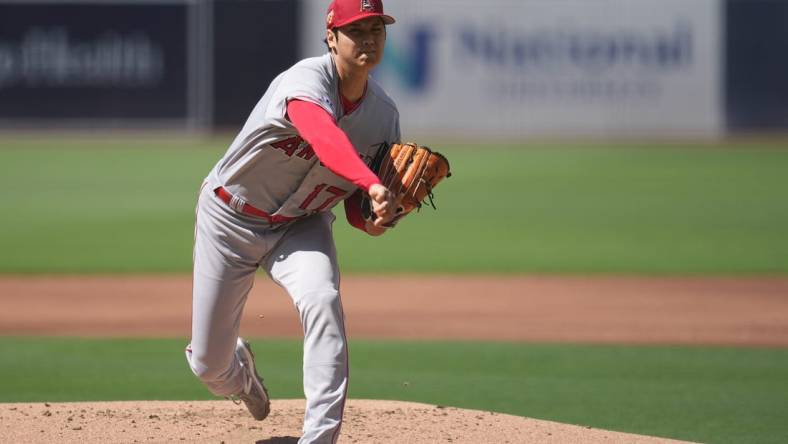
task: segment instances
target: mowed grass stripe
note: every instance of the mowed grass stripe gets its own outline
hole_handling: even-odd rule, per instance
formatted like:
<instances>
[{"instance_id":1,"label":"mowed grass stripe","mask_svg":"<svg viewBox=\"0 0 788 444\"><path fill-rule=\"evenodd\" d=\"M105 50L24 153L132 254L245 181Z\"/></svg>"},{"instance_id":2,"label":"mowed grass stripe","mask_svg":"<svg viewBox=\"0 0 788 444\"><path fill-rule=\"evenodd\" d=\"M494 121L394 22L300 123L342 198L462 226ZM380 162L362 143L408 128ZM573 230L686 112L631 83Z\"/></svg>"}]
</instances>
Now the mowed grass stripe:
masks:
<instances>
[{"instance_id":1,"label":"mowed grass stripe","mask_svg":"<svg viewBox=\"0 0 788 444\"><path fill-rule=\"evenodd\" d=\"M428 342L350 341L351 370L350 397L357 398L405 400L499 412L622 431L712 443L779 443L788 435L788 425L784 420L788 397L788 350L684 347L643 347L471 342ZM106 400L179 400L212 398L191 373L182 354L186 340L27 338L0 337L0 402L42 402ZM251 341L273 398L301 398L301 344L297 341Z\"/></svg>"},{"instance_id":2,"label":"mowed grass stripe","mask_svg":"<svg viewBox=\"0 0 788 444\"><path fill-rule=\"evenodd\" d=\"M788 185L788 152L777 142L757 145L728 144L714 148L707 145L563 145L435 146L449 156L454 174L436 190L437 211L425 207L382 238L371 238L347 225L340 205L335 229L343 272L436 272L712 274L788 272L788 207L784 195ZM228 140L160 141L145 139L106 143L99 141L0 141L0 198L3 202L3 216L0 220L0 273L188 272L191 265L193 211L199 183L223 152Z\"/></svg>"}]
</instances>

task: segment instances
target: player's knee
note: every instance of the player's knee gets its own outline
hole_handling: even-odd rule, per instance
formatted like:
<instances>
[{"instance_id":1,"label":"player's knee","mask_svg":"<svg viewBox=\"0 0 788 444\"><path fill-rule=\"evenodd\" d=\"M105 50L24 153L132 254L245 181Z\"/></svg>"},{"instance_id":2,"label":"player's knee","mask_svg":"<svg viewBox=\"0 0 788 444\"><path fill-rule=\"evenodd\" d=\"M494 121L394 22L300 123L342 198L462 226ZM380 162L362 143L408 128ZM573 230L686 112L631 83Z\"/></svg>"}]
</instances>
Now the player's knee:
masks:
<instances>
[{"instance_id":1,"label":"player's knee","mask_svg":"<svg viewBox=\"0 0 788 444\"><path fill-rule=\"evenodd\" d=\"M196 355L187 353L187 360L192 371L195 376L204 382L212 382L225 380L231 372L232 368L232 362L215 362L215 360L201 358Z\"/></svg>"},{"instance_id":2,"label":"player's knee","mask_svg":"<svg viewBox=\"0 0 788 444\"><path fill-rule=\"evenodd\" d=\"M298 304L298 308L303 326L306 331L320 331L325 335L340 334L343 329L343 314L340 301L340 296L337 290L325 290L313 292L303 295Z\"/></svg>"},{"instance_id":3,"label":"player's knee","mask_svg":"<svg viewBox=\"0 0 788 444\"><path fill-rule=\"evenodd\" d=\"M339 292L335 289L323 289L313 291L305 292L304 296L301 301L300 307L302 311L333 312L340 310L340 297Z\"/></svg>"},{"instance_id":4,"label":"player's knee","mask_svg":"<svg viewBox=\"0 0 788 444\"><path fill-rule=\"evenodd\" d=\"M218 381L222 380L222 376L226 374L228 370L217 367L212 367L200 364L193 364L191 368L196 377L205 382Z\"/></svg>"}]
</instances>

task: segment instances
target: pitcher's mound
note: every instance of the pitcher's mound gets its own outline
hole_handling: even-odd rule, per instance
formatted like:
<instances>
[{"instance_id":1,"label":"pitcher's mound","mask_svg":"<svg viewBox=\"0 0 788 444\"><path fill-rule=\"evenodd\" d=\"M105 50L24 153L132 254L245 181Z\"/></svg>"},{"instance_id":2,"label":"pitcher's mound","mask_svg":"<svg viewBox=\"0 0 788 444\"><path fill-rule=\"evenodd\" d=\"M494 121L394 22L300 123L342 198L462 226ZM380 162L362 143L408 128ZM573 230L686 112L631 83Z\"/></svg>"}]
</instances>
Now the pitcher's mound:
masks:
<instances>
[{"instance_id":1,"label":"pitcher's mound","mask_svg":"<svg viewBox=\"0 0 788 444\"><path fill-rule=\"evenodd\" d=\"M262 422L253 420L243 407L227 401L157 401L68 403L0 404L0 442L29 443L158 443L165 442L198 443L228 443L296 444L300 433L304 411L304 400L280 400L274 399L270 416ZM339 443L465 443L469 444L492 443L657 443L680 442L659 438L614 432L496 413L406 402L366 400L348 400Z\"/></svg>"}]
</instances>

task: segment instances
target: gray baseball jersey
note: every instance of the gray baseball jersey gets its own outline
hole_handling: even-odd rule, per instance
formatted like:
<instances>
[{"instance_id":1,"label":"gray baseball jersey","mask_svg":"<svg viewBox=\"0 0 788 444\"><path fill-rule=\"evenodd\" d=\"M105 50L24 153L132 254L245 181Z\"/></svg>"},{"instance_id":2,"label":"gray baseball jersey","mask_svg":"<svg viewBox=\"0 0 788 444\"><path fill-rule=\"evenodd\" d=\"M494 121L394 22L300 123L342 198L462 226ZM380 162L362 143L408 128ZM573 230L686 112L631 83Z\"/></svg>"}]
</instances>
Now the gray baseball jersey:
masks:
<instances>
[{"instance_id":1,"label":"gray baseball jersey","mask_svg":"<svg viewBox=\"0 0 788 444\"><path fill-rule=\"evenodd\" d=\"M357 189L353 184L336 175L321 164L308 143L302 139L286 115L287 104L290 100L297 99L314 103L329 113L348 137L364 161L368 163L382 142L393 143L400 141L399 114L394 103L374 80L369 80L365 97L358 108L348 115L344 114L340 97L337 71L330 54L303 60L275 78L223 158L216 166L209 177L211 187L224 186L229 192L281 222L330 209Z\"/></svg>"}]
</instances>

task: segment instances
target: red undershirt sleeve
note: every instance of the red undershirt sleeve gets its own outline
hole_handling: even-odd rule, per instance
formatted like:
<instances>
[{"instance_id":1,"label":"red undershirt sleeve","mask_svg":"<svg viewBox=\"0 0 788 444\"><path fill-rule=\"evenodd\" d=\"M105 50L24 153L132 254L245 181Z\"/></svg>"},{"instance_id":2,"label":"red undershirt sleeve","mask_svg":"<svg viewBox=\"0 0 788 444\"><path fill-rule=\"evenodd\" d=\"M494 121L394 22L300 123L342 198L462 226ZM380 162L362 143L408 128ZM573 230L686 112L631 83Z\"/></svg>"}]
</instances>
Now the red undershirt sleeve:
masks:
<instances>
[{"instance_id":1,"label":"red undershirt sleeve","mask_svg":"<svg viewBox=\"0 0 788 444\"><path fill-rule=\"evenodd\" d=\"M344 207L347 220L352 226L366 232L366 224L361 211L362 190L358 190L344 201Z\"/></svg>"},{"instance_id":2,"label":"red undershirt sleeve","mask_svg":"<svg viewBox=\"0 0 788 444\"><path fill-rule=\"evenodd\" d=\"M332 116L318 105L305 101L296 99L289 102L287 106L287 115L302 137L309 143L320 160L328 169L367 192L370 186L380 182L379 178L372 172L362 160L345 133L336 124Z\"/></svg>"}]
</instances>

